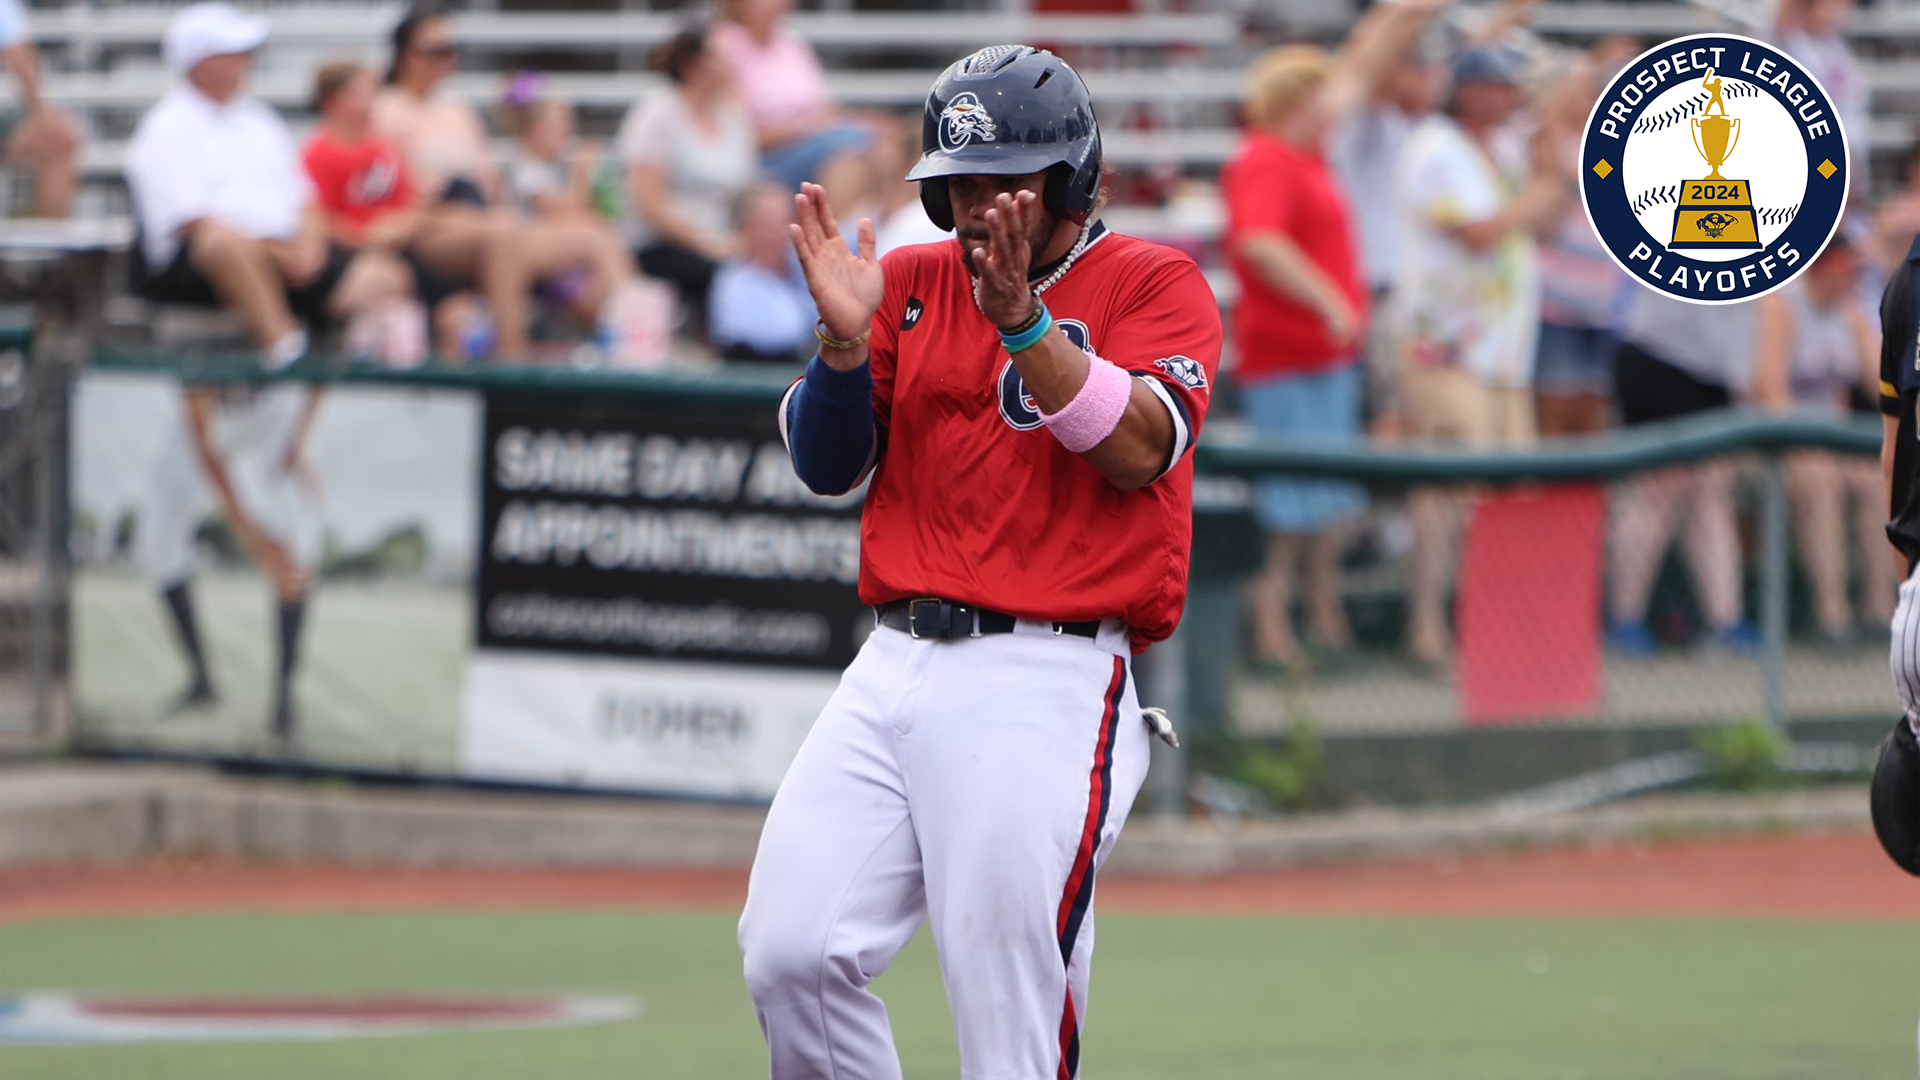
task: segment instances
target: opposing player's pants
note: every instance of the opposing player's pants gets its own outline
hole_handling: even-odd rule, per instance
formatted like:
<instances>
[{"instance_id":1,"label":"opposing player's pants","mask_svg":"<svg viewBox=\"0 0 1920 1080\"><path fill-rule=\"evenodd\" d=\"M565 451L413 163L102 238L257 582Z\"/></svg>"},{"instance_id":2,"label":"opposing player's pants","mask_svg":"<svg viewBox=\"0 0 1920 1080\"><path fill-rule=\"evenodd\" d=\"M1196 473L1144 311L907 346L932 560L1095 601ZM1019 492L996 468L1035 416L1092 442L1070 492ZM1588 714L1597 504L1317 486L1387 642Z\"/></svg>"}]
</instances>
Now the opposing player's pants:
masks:
<instances>
[{"instance_id":1,"label":"opposing player's pants","mask_svg":"<svg viewBox=\"0 0 1920 1080\"><path fill-rule=\"evenodd\" d=\"M1908 717L1920 729L1920 568L1916 568L1912 575L1899 587L1897 604L1890 628L1890 667L1896 691Z\"/></svg>"},{"instance_id":2,"label":"opposing player's pants","mask_svg":"<svg viewBox=\"0 0 1920 1080\"><path fill-rule=\"evenodd\" d=\"M1023 622L1017 633L952 641L918 641L884 628L870 636L802 746L773 802L760 843L739 932L747 983L769 1048L774 1079L890 1080L902 1076L883 1004L868 988L926 919L930 923L958 1036L963 1076L972 1080L1057 1080L1075 1075L1093 944L1092 884L1146 776L1149 738L1131 682L1124 630L1113 624L1094 642Z\"/></svg>"}]
</instances>

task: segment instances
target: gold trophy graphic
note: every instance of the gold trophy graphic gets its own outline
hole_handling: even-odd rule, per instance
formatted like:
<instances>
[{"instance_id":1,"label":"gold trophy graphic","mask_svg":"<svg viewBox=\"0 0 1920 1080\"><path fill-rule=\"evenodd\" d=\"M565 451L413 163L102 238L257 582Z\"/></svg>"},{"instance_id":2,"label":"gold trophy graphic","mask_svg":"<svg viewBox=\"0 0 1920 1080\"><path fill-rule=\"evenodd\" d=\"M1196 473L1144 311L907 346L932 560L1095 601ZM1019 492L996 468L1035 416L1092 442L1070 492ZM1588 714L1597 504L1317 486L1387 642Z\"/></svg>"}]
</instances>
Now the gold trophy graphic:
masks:
<instances>
[{"instance_id":1,"label":"gold trophy graphic","mask_svg":"<svg viewBox=\"0 0 1920 1080\"><path fill-rule=\"evenodd\" d=\"M1709 67L1701 85L1712 95L1699 116L1688 119L1696 149L1711 167L1708 176L1699 180L1688 180L1682 184L1670 248L1693 248L1744 249L1761 247L1748 181L1723 178L1719 169L1738 144L1741 121L1728 115L1722 92L1722 82Z\"/></svg>"}]
</instances>

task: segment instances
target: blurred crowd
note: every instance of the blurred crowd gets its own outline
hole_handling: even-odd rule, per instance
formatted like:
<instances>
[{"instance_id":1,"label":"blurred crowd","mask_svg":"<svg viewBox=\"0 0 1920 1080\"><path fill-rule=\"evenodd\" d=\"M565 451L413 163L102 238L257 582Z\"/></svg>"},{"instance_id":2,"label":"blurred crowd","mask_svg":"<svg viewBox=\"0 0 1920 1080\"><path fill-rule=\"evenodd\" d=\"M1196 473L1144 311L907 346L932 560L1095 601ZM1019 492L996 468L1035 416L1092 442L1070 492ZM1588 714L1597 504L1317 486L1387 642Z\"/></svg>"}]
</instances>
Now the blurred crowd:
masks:
<instances>
[{"instance_id":1,"label":"blurred crowd","mask_svg":"<svg viewBox=\"0 0 1920 1080\"><path fill-rule=\"evenodd\" d=\"M919 151L919 118L841 108L811 47L784 25L792 0L720 0L711 22L686 24L653 58L666 87L634 104L609 146L579 137L573 105L537 70L507 75L491 116L448 87L460 53L446 16L417 8L395 25L383 64L325 63L312 77L313 126L304 143L246 87L269 21L219 2L182 8L164 33L164 60L179 82L139 122L125 164L136 224L135 289L147 298L231 308L272 367L312 351L309 326L340 325L346 353L383 362L561 358L585 365L657 366L673 355L795 365L813 352L814 312L787 238L793 192L803 180L823 183L841 223L874 218L881 250L942 238L904 177ZM1704 308L1666 299L1627 280L1588 226L1577 189L1581 130L1600 89L1644 44L1616 36L1579 53L1544 45L1526 31L1535 0L1509 0L1470 19L1449 0L1374 2L1338 48L1284 44L1256 58L1244 77L1242 142L1220 176L1224 257L1239 286L1230 319L1236 402L1258 432L1333 444L1418 439L1482 448L1526 447L1542 436L1578 436L1742 403L1831 414L1876 409L1878 290L1920 227L1920 146L1906 162L1905 186L1876 206L1867 200L1868 83L1842 32L1852 0L1779 0L1772 38L1815 72L1853 133L1853 202L1836 240L1796 284L1755 302ZM1759 640L1745 609L1731 465L1668 469L1629 481L1615 500L1608 553L1607 642L1629 656L1655 650L1646 610L1668 548L1676 542L1691 573L1708 641L1746 651ZM1351 648L1341 570L1370 500L1355 484L1276 477L1260 484L1255 504L1269 547L1249 596L1257 657L1288 669ZM1873 463L1807 451L1788 463L1794 523L1824 639L1845 647L1860 625L1886 625L1895 571L1880 535L1884 496ZM20 88L17 111L0 116L0 162L34 176L37 213L65 215L75 189L73 124L43 100L21 0L0 0L0 56ZM1409 654L1426 666L1449 663L1448 592L1469 492L1426 489L1409 498Z\"/></svg>"},{"instance_id":2,"label":"blurred crowd","mask_svg":"<svg viewBox=\"0 0 1920 1080\"><path fill-rule=\"evenodd\" d=\"M1831 414L1878 410L1878 295L1920 226L1920 148L1908 163L1907 188L1876 208L1867 200L1868 82L1842 34L1852 0L1781 0L1771 39L1814 71L1853 135L1853 200L1835 240L1795 284L1753 302L1707 307L1666 298L1627 279L1589 226L1578 191L1579 141L1599 90L1649 43L1611 37L1578 54L1544 46L1525 31L1532 0L1510 0L1473 25L1443 0L1375 4L1338 49L1283 45L1257 59L1244 82L1245 137L1222 175L1227 253L1242 293L1232 319L1243 415L1262 434L1332 444L1415 438L1477 448L1529 447L1541 436L1580 436L1739 404ZM1756 650L1760 639L1742 603L1743 566L1729 462L1662 470L1629 480L1614 497L1607 550L1606 644L1619 655L1650 656L1659 643L1647 615L1658 572L1676 538L1693 583L1705 642L1737 653ZM1340 569L1368 500L1356 484L1274 478L1259 485L1256 505L1270 545L1249 597L1257 658L1284 669L1350 649ZM1896 567L1883 533L1887 495L1874 462L1808 450L1786 465L1794 526L1823 642L1845 649L1862 627L1885 627L1895 595ZM1447 597L1467 492L1425 489L1411 494L1407 652L1419 664L1444 669L1451 652Z\"/></svg>"},{"instance_id":3,"label":"blurred crowd","mask_svg":"<svg viewBox=\"0 0 1920 1080\"><path fill-rule=\"evenodd\" d=\"M574 107L539 70L512 73L490 111L448 91L460 54L446 15L415 8L392 29L389 54L377 69L348 59L324 64L313 74L311 107L317 120L302 146L276 111L247 93L255 55L271 34L267 18L216 2L181 9L164 32L163 60L179 82L142 117L129 145L126 174L138 236L134 290L152 301L225 306L238 314L272 367L292 363L315 348L310 327L337 326L345 353L403 367L426 359L542 361L643 368L699 354L736 361L794 364L812 353L814 314L787 237L792 194L805 180L826 183L842 220L876 219L884 248L938 237L903 177L918 149L918 119L840 109L811 47L783 25L791 0L723 0L711 22L687 23L654 57L667 87L632 106L610 147L579 137ZM27 92L28 117L49 116L70 139L71 126ZM72 192L70 176L40 177L39 190ZM8 62L27 91L35 85L32 64ZM0 0L0 45L7 39L10 0Z\"/></svg>"}]
</instances>

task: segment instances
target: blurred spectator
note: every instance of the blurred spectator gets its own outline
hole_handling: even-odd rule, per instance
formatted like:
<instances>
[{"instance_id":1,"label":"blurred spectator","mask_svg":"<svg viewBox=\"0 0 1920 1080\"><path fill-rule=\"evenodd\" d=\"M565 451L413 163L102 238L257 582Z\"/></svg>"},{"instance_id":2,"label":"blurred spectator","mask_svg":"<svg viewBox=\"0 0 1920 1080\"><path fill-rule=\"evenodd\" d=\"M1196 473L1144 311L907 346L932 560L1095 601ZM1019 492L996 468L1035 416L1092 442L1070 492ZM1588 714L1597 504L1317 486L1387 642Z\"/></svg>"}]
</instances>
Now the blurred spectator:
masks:
<instances>
[{"instance_id":1,"label":"blurred spectator","mask_svg":"<svg viewBox=\"0 0 1920 1080\"><path fill-rule=\"evenodd\" d=\"M1390 309L1409 419L1414 435L1480 447L1531 445L1536 435L1531 385L1540 311L1535 241L1537 232L1558 219L1571 191L1574 162L1535 152L1531 165L1509 124L1523 104L1519 56L1503 47L1482 45L1467 49L1455 62L1447 111L1423 121L1408 143L1396 184L1396 213L1402 229L1398 273ZM1460 507L1458 498L1426 491L1410 500L1410 515L1416 532L1408 646L1413 658L1428 665L1442 664L1449 648L1443 597Z\"/></svg>"},{"instance_id":2,"label":"blurred spectator","mask_svg":"<svg viewBox=\"0 0 1920 1080\"><path fill-rule=\"evenodd\" d=\"M882 126L869 159L873 169L874 207L876 211L876 252L882 256L897 248L952 239L953 234L936 226L928 216L920 197L920 183L904 179L920 156L924 136L921 130L922 115L917 112L910 117Z\"/></svg>"},{"instance_id":3,"label":"blurred spectator","mask_svg":"<svg viewBox=\"0 0 1920 1080\"><path fill-rule=\"evenodd\" d=\"M1415 427L1424 437L1460 440L1476 446L1528 444L1534 436L1530 385L1539 311L1538 271L1533 244L1535 233L1558 219L1570 195L1573 162L1562 160L1526 162L1508 124L1522 106L1518 56L1499 47L1479 46L1465 52L1455 66L1448 113L1428 118L1414 134L1402 161L1396 195L1403 236L1393 313L1408 360L1404 374Z\"/></svg>"},{"instance_id":4,"label":"blurred spectator","mask_svg":"<svg viewBox=\"0 0 1920 1080\"><path fill-rule=\"evenodd\" d=\"M29 38L28 16L21 0L0 0L0 60L13 75L20 95L18 105L0 116L0 166L23 169L34 181L34 213L41 217L62 218L69 214L78 183L76 164L78 141L71 119L45 101L41 94L38 52Z\"/></svg>"},{"instance_id":5,"label":"blurred spectator","mask_svg":"<svg viewBox=\"0 0 1920 1080\"><path fill-rule=\"evenodd\" d=\"M1920 141L1908 147L1901 161L1901 187L1882 201L1874 216L1875 247L1872 256L1877 266L1884 272L1899 266L1905 259L1913 239L1920 230Z\"/></svg>"},{"instance_id":6,"label":"blurred spectator","mask_svg":"<svg viewBox=\"0 0 1920 1080\"><path fill-rule=\"evenodd\" d=\"M627 188L632 209L628 239L642 270L672 284L678 291L692 326L704 328L707 299L718 264L738 250L731 224L732 206L755 181L758 167L752 123L733 95L731 77L705 26L694 26L680 32L660 52L657 63L674 85L671 91L634 106L624 120L616 140L616 154L627 171Z\"/></svg>"},{"instance_id":7,"label":"blurred spectator","mask_svg":"<svg viewBox=\"0 0 1920 1080\"><path fill-rule=\"evenodd\" d=\"M401 147L414 183L428 203L442 207L444 220L464 224L465 260L487 298L493 332L490 352L509 359L526 359L530 353L530 283L561 279L561 298L567 308L597 320L596 336L607 349L631 336L615 328L633 323L626 311L651 307L651 300L641 303L632 265L616 234L590 218L579 217L523 222L499 202L504 190L483 121L472 105L437 95L442 84L453 72L458 54L446 17L424 9L413 9L396 26L392 35L394 53L385 86L375 98L372 110L373 132ZM501 251L485 261L477 257L488 235L500 240Z\"/></svg>"},{"instance_id":8,"label":"blurred spectator","mask_svg":"<svg viewBox=\"0 0 1920 1080\"><path fill-rule=\"evenodd\" d=\"M1610 425L1613 356L1618 345L1609 327L1614 294L1628 282L1596 234L1579 199L1567 198L1558 219L1550 225L1539 246L1542 293L1534 385L1538 432L1548 436L1594 434ZM1582 59L1564 75L1554 96L1542 105L1539 152L1578 167L1581 134L1599 88L1594 63Z\"/></svg>"},{"instance_id":9,"label":"blurred spectator","mask_svg":"<svg viewBox=\"0 0 1920 1080\"><path fill-rule=\"evenodd\" d=\"M489 275L476 267L512 258L508 248L515 238L511 230L480 215L448 211L425 200L413 185L403 154L396 146L371 134L370 112L377 86L374 72L358 63L343 61L324 65L316 75L313 103L319 119L302 155L334 243L353 249L383 249L400 255L413 274L415 294L430 311L435 345L443 355L457 355L472 311L471 299L464 289Z\"/></svg>"},{"instance_id":10,"label":"blurred spectator","mask_svg":"<svg viewBox=\"0 0 1920 1080\"><path fill-rule=\"evenodd\" d=\"M283 367L307 353L309 338L294 316L313 322L371 313L410 290L405 268L389 254L373 250L356 255L329 243L324 216L314 202L286 126L272 107L240 95L256 50L268 37L267 19L242 13L225 3L201 3L182 10L170 22L162 45L167 65L184 79L141 119L128 149L127 176L142 239L136 269L142 296L165 302L224 304L240 313L271 367Z\"/></svg>"},{"instance_id":11,"label":"blurred spectator","mask_svg":"<svg viewBox=\"0 0 1920 1080\"><path fill-rule=\"evenodd\" d=\"M1711 642L1743 653L1758 648L1760 635L1742 617L1741 554L1732 499L1733 464L1718 460L1646 472L1624 483L1614 499L1609 550L1611 561L1608 642L1615 651L1631 656L1651 656L1658 642L1645 621L1651 594L1675 527L1682 529L1682 546ZM1615 392L1622 424L1633 426L1726 407L1749 388L1755 331L1754 304L1695 305L1637 285L1624 291L1615 368Z\"/></svg>"},{"instance_id":12,"label":"blurred spectator","mask_svg":"<svg viewBox=\"0 0 1920 1080\"><path fill-rule=\"evenodd\" d=\"M1840 420L1849 411L1859 389L1868 403L1874 402L1879 370L1879 336L1853 286L1859 260L1852 244L1838 232L1800 280L1757 301L1759 326L1753 388L1755 403L1777 410L1795 409ZM1829 646L1853 645L1856 622L1847 598L1846 543L1849 530L1859 559L1861 621L1877 627L1889 622L1898 581L1895 566L1886 558L1884 484L1876 461L1817 450L1800 450L1789 455L1785 466L1799 550L1809 575L1820 634Z\"/></svg>"},{"instance_id":13,"label":"blurred spectator","mask_svg":"<svg viewBox=\"0 0 1920 1080\"><path fill-rule=\"evenodd\" d=\"M1359 343L1363 340L1368 300L1357 258L1349 209L1321 153L1344 77L1325 53L1314 46L1292 45L1272 50L1255 61L1248 75L1242 105L1248 129L1221 179L1227 212L1225 243L1242 292L1234 315L1242 409L1259 433L1295 440L1347 445L1360 439ZM1257 508L1269 537L1266 565L1249 590L1258 656L1269 664L1298 665L1307 659L1290 622L1296 569L1304 554L1309 587L1307 614L1310 632L1319 644L1337 651L1351 646L1340 573L1341 526L1365 510L1365 493L1352 483L1276 478L1261 482Z\"/></svg>"},{"instance_id":14,"label":"blurred spectator","mask_svg":"<svg viewBox=\"0 0 1920 1080\"><path fill-rule=\"evenodd\" d=\"M522 72L513 79L505 104L515 142L504 172L507 201L517 212L529 218L576 217L602 221L596 214L593 189L595 174L604 154L601 146L594 141L577 142L576 108L570 103L543 96L544 78L535 72Z\"/></svg>"},{"instance_id":15,"label":"blurred spectator","mask_svg":"<svg viewBox=\"0 0 1920 1080\"><path fill-rule=\"evenodd\" d=\"M715 276L710 304L710 333L713 344L725 359L788 363L798 363L813 352L815 327L818 316L792 246L788 227L793 219L793 202L783 188L759 184L745 191L736 203L735 222L742 253L724 263Z\"/></svg>"},{"instance_id":16,"label":"blurred spectator","mask_svg":"<svg viewBox=\"0 0 1920 1080\"><path fill-rule=\"evenodd\" d=\"M1414 0L1410 2L1377 4L1349 37L1343 54L1368 46L1378 56L1369 76L1358 81L1354 107L1335 117L1327 153L1346 193L1355 227L1373 312L1384 313L1398 266L1399 223L1394 212L1396 173L1408 139L1417 124L1437 107L1447 79L1444 47L1432 25L1434 16L1451 0ZM1388 319L1372 318L1365 344L1365 411L1376 434L1400 435L1405 423Z\"/></svg>"},{"instance_id":17,"label":"blurred spectator","mask_svg":"<svg viewBox=\"0 0 1920 1080\"><path fill-rule=\"evenodd\" d=\"M457 67L458 51L446 16L423 8L414 8L391 31L393 53L385 84L373 104L372 121L375 132L404 150L415 185L436 201L463 202L482 207L495 201L500 193L500 179L483 119L474 107L463 101L436 96L441 85Z\"/></svg>"},{"instance_id":18,"label":"blurred spectator","mask_svg":"<svg viewBox=\"0 0 1920 1080\"><path fill-rule=\"evenodd\" d=\"M713 26L712 44L725 58L741 100L753 121L765 171L791 191L810 180L825 187L837 216L847 220L868 195L866 165L861 159L872 140L866 127L843 120L830 94L823 68L810 45L780 24L792 8L792 0L721 0L722 20Z\"/></svg>"},{"instance_id":19,"label":"blurred spectator","mask_svg":"<svg viewBox=\"0 0 1920 1080\"><path fill-rule=\"evenodd\" d=\"M1850 135L1849 150L1850 176L1855 179L1849 191L1849 202L1865 202L1870 188L1870 113L1871 85L1865 71L1846 40L1843 27L1854 11L1854 0L1779 0L1776 16L1775 39L1781 49L1805 66L1829 95L1839 120Z\"/></svg>"}]
</instances>

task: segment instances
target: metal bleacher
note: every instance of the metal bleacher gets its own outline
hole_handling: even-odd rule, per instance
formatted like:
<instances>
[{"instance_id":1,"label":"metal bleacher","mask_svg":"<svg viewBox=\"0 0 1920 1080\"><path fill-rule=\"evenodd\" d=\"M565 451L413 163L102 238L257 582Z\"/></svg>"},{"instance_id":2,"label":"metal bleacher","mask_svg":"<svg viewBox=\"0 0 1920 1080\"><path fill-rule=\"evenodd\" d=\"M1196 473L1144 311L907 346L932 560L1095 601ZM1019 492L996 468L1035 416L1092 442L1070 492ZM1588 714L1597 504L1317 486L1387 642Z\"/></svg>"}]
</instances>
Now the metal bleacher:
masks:
<instances>
[{"instance_id":1,"label":"metal bleacher","mask_svg":"<svg viewBox=\"0 0 1920 1080\"><path fill-rule=\"evenodd\" d=\"M1284 37L1336 41L1355 16L1354 0L1293 0L1281 5L1250 5L1244 0L1189 0L1195 10L1110 14L1046 14L1010 10L846 11L847 0L825 0L837 9L795 13L790 24L823 53L835 92L847 105L906 111L918 105L932 71L946 60L980 45L1015 39L1053 47L1081 67L1101 104L1110 158L1121 170L1210 177L1231 151L1241 71L1253 52ZM550 70L553 91L579 103L586 132L608 136L629 105L662 87L645 65L646 54L688 18L679 10L568 10L562 0L530 10L465 9L454 13L455 33L463 48L462 67L449 91L484 105L498 99L505 71L529 64ZM34 11L34 35L45 59L47 96L78 117L84 133L82 213L120 213L125 202L119 179L125 141L139 115L171 82L158 59L158 39L177 4L99 0L44 0ZM359 0L303 0L267 5L276 27L253 82L253 92L287 111L297 129L306 126L310 71L323 59L346 55L378 62L402 4ZM1883 158L1913 142L1920 98L1920 5L1880 2L1858 12L1852 30L1877 95L1871 143ZM1574 44L1622 31L1650 40L1729 24L1701 6L1669 0L1556 0L1539 5L1529 24L1543 39Z\"/></svg>"}]
</instances>

